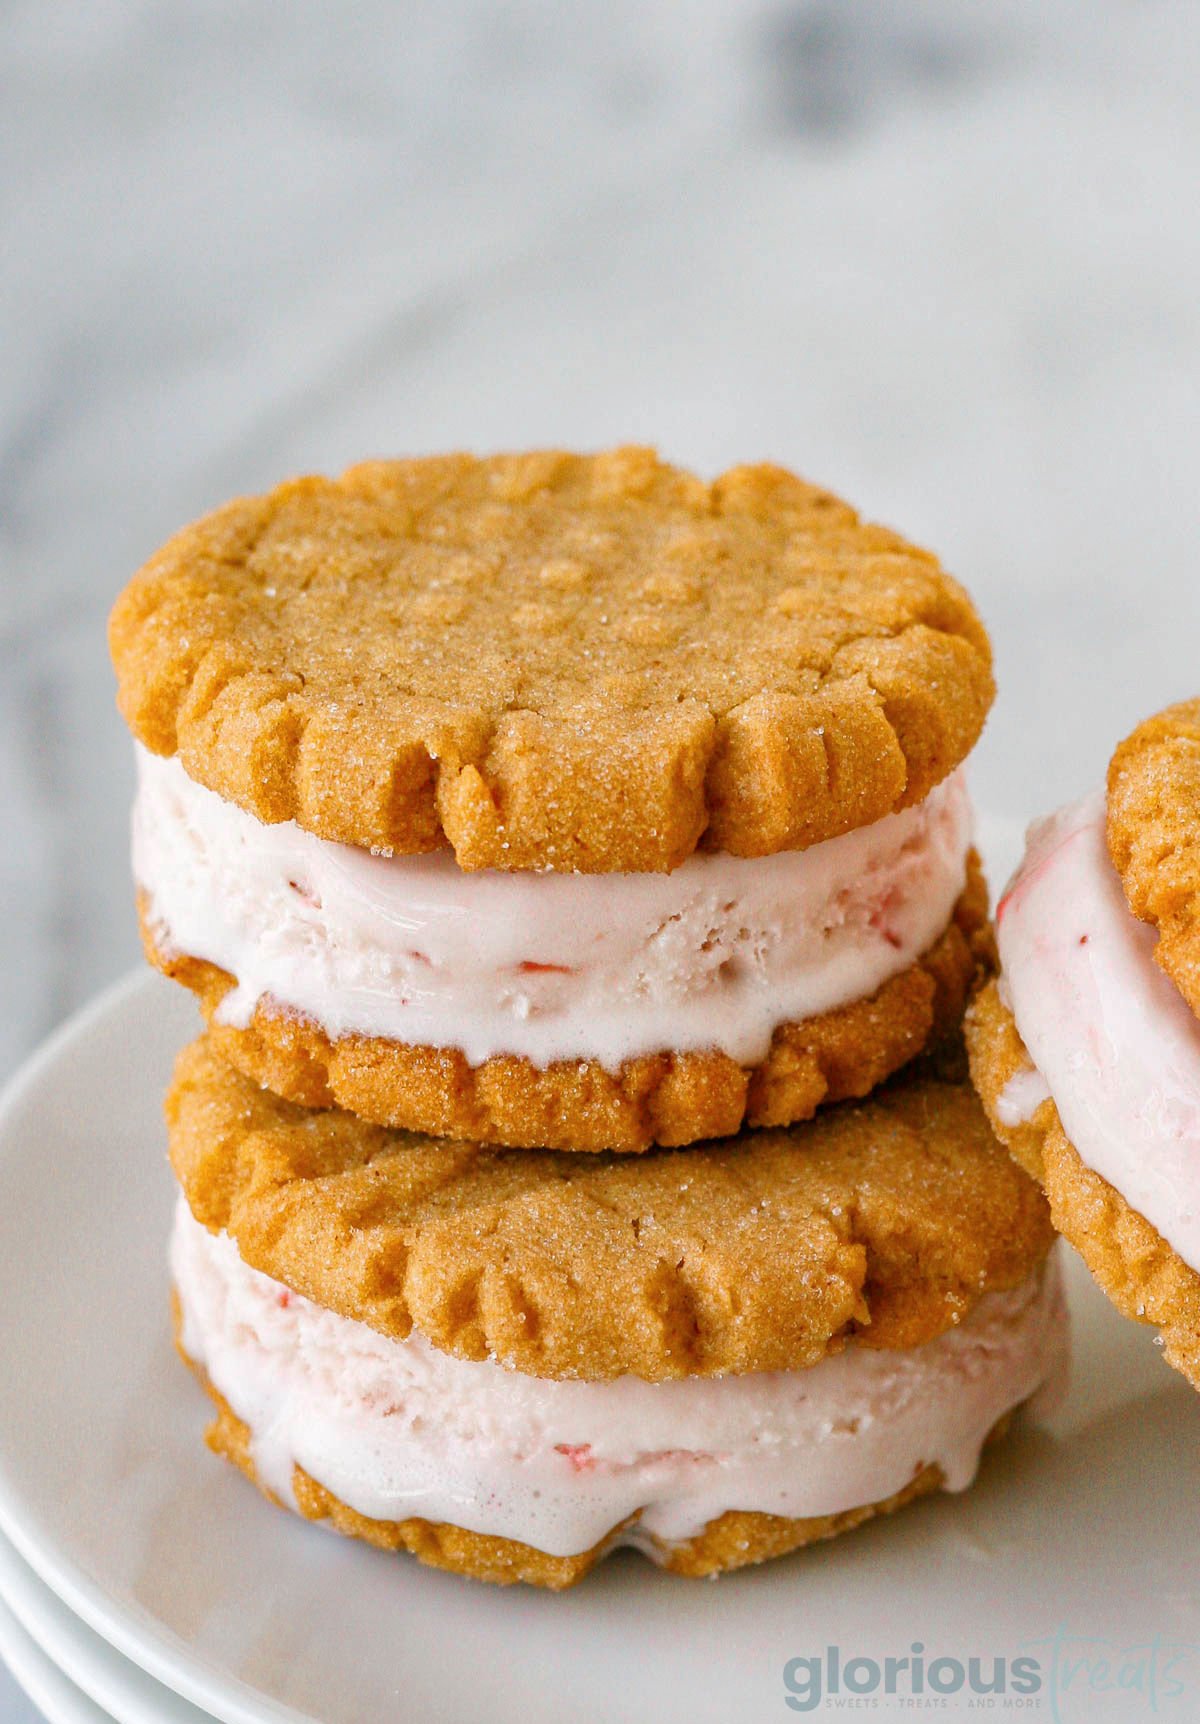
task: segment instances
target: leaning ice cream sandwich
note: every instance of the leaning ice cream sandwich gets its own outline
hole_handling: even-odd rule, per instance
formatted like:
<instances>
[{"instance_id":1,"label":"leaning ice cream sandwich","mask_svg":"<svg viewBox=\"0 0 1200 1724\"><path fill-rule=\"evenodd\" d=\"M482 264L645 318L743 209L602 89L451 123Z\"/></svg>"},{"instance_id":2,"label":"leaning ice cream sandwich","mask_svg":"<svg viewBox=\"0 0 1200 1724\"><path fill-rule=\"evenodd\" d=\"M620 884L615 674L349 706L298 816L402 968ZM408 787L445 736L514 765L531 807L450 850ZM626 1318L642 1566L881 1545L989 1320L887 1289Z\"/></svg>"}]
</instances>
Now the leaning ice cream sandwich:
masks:
<instances>
[{"instance_id":1,"label":"leaning ice cream sandwich","mask_svg":"<svg viewBox=\"0 0 1200 1724\"><path fill-rule=\"evenodd\" d=\"M1200 1386L1200 701L1171 708L1139 727L1118 749L1109 768L1106 793L1099 791L1031 829L1026 855L997 911L1002 977L983 991L967 1019L972 1074L996 1131L1047 1191L1055 1224L1078 1250L1109 1299L1126 1315L1159 1327L1167 1361Z\"/></svg>"},{"instance_id":2,"label":"leaning ice cream sandwich","mask_svg":"<svg viewBox=\"0 0 1200 1724\"><path fill-rule=\"evenodd\" d=\"M354 1536L481 1579L570 1586L616 1545L631 1544L673 1572L702 1576L756 1562L833 1535L936 1489L962 1490L973 1478L983 1444L1058 1368L1066 1329L1046 1203L1036 1185L995 1142L969 1084L916 1065L864 1103L825 1111L805 1125L639 1157L576 1157L423 1138L285 1102L233 1070L205 1038L182 1053L167 1105L172 1162L182 1189L172 1250L178 1341L218 1408L208 1441L278 1502Z\"/></svg>"},{"instance_id":3,"label":"leaning ice cream sandwich","mask_svg":"<svg viewBox=\"0 0 1200 1724\"><path fill-rule=\"evenodd\" d=\"M990 940L960 765L978 737L993 693L988 640L968 598L932 557L777 467L737 468L709 484L634 448L591 457L560 454L376 462L230 504L173 539L125 589L110 622L121 707L141 747L134 862L149 957L199 995L217 1047L239 1069L293 1102L344 1107L380 1124L513 1146L638 1151L806 1119L824 1102L863 1095L956 1023Z\"/></svg>"}]
</instances>

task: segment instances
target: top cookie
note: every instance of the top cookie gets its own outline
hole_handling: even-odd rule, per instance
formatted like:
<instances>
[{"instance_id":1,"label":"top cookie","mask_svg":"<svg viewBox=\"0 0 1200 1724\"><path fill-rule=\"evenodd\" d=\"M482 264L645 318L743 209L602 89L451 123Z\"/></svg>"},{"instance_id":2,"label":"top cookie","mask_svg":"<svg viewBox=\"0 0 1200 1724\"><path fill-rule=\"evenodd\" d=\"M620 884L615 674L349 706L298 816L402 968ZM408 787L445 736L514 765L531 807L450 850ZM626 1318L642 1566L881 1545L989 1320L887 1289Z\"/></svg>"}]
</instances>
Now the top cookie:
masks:
<instances>
[{"instance_id":1,"label":"top cookie","mask_svg":"<svg viewBox=\"0 0 1200 1724\"><path fill-rule=\"evenodd\" d=\"M1155 958L1196 1013L1200 1016L1200 700L1190 700L1171 707L1140 725L1117 749L1109 768L1107 784L1107 834L1110 853L1134 915L1159 930Z\"/></svg>"},{"instance_id":2,"label":"top cookie","mask_svg":"<svg viewBox=\"0 0 1200 1724\"><path fill-rule=\"evenodd\" d=\"M511 1151L387 1130L336 1110L313 1112L280 1100L231 1069L204 1039L182 1052L167 1101L171 1160L195 1218L234 1237L244 1261L326 1307L401 1340L415 1328L437 1347L465 1358L492 1357L531 1376L606 1379L629 1372L650 1380L808 1367L852 1338L881 1349L918 1346L960 1321L986 1292L1016 1286L1037 1267L1054 1237L1039 1189L996 1142L970 1085L917 1070L862 1103L830 1111L804 1126L637 1158Z\"/></svg>"},{"instance_id":3,"label":"top cookie","mask_svg":"<svg viewBox=\"0 0 1200 1724\"><path fill-rule=\"evenodd\" d=\"M776 466L737 467L710 484L659 461L650 449L622 448L590 458L552 451L479 459L465 455L363 464L336 479L306 478L228 505L177 535L135 577L115 605L109 630L123 716L147 748L178 755L192 777L269 823L292 819L321 837L408 854L451 845L461 867L599 872L671 870L699 845L750 856L806 847L919 800L958 764L977 739L993 694L989 641L966 595L931 556Z\"/></svg>"}]
</instances>

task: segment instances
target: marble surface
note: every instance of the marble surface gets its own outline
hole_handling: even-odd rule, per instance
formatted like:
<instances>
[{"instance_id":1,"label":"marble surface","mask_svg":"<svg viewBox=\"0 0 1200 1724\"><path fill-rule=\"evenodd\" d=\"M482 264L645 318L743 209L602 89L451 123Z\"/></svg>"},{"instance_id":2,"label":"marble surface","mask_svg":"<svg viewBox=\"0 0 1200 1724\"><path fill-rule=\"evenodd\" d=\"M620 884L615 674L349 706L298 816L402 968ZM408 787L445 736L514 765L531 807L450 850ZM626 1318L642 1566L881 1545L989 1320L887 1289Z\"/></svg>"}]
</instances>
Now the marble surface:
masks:
<instances>
[{"instance_id":1,"label":"marble surface","mask_svg":"<svg viewBox=\"0 0 1200 1724\"><path fill-rule=\"evenodd\" d=\"M103 0L82 8L13 0L0 11L0 303L0 882L7 919L0 949L0 1077L71 1009L137 958L125 866L130 750L113 708L103 620L118 586L174 527L235 492L372 453L642 439L703 470L762 456L793 464L937 549L976 595L996 640L1001 696L974 771L978 800L1000 817L1019 821L1097 779L1114 739L1147 710L1197 689L1200 234L1193 207L1200 166L1200 9L1159 3L836 0L461 4L221 4L192 8Z\"/></svg>"}]
</instances>

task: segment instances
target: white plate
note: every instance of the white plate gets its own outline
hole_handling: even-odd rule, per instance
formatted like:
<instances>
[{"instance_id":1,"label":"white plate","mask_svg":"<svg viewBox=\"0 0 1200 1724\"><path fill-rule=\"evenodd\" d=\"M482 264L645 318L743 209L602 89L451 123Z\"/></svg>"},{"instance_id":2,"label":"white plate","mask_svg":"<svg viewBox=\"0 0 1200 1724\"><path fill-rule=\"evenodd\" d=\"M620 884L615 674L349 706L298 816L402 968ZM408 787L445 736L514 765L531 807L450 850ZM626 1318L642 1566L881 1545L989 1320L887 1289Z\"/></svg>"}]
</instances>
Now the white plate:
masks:
<instances>
[{"instance_id":1,"label":"white plate","mask_svg":"<svg viewBox=\"0 0 1200 1724\"><path fill-rule=\"evenodd\" d=\"M6 1539L0 1538L0 1596L5 1612L14 1619L21 1633L116 1724L204 1724L208 1716L152 1677L85 1625L34 1573Z\"/></svg>"},{"instance_id":2,"label":"white plate","mask_svg":"<svg viewBox=\"0 0 1200 1724\"><path fill-rule=\"evenodd\" d=\"M701 1721L785 1717L785 1665L839 1645L842 1659L902 1657L920 1640L928 1658L1038 1658L1042 1685L1034 1715L1070 1719L1194 1718L1200 1708L1200 1452L1193 1392L1158 1359L1151 1334L1119 1319L1072 1263L1078 1366L1074 1389L1047 1432L1025 1423L987 1459L978 1486L962 1497L931 1500L825 1547L703 1586L664 1576L626 1552L569 1595L487 1589L338 1539L270 1507L200 1444L207 1403L171 1352L162 1251L173 1197L158 1109L172 1054L196 1022L184 995L152 977L136 978L113 990L53 1040L21 1075L0 1114L0 1525L34 1569L90 1626L156 1677L230 1724L307 1716L332 1724L420 1721ZM977 1717L960 1695L938 1715Z\"/></svg>"},{"instance_id":3,"label":"white plate","mask_svg":"<svg viewBox=\"0 0 1200 1724\"><path fill-rule=\"evenodd\" d=\"M97 1705L72 1684L65 1675L24 1630L6 1606L0 1603L0 1655L18 1685L45 1716L49 1724L113 1724L111 1718Z\"/></svg>"}]
</instances>

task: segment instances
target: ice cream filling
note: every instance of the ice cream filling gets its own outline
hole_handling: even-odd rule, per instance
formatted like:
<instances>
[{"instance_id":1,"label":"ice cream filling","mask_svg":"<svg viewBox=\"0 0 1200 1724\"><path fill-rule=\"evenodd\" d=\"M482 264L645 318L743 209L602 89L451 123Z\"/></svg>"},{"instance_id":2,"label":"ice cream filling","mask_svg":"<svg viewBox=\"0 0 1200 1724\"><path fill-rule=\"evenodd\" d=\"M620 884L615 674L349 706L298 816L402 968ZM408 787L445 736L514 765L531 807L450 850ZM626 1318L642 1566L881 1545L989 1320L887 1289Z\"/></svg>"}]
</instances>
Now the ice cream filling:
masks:
<instances>
[{"instance_id":1,"label":"ice cream filling","mask_svg":"<svg viewBox=\"0 0 1200 1724\"><path fill-rule=\"evenodd\" d=\"M318 839L292 823L265 825L190 779L177 760L139 751L140 784L133 822L133 867L159 948L212 962L237 978L219 1010L220 1021L245 1028L260 1002L312 1020L334 1039L355 1033L409 1044L458 1048L474 1066L495 1055L521 1055L537 1065L592 1058L614 1072L629 1058L658 1052L718 1049L747 1066L765 1059L774 1030L865 998L917 960L943 934L963 886L973 824L963 776L954 774L920 804L808 849L752 859L699 852L669 874L567 874L460 870L448 849L424 856L388 857Z\"/></svg>"},{"instance_id":2,"label":"ice cream filling","mask_svg":"<svg viewBox=\"0 0 1200 1724\"><path fill-rule=\"evenodd\" d=\"M1154 1227L1192 1268L1200 1270L1200 1023L1154 959L1155 932L1132 915L1106 845L1104 795L1099 792L1032 827L1026 855L998 909L998 935L1006 998L1036 1071L1017 1074L1001 1095L999 1110L1003 1124L1030 1118L1047 1095L1052 1097L1066 1134L1086 1165L1106 1180Z\"/></svg>"},{"instance_id":3,"label":"ice cream filling","mask_svg":"<svg viewBox=\"0 0 1200 1724\"><path fill-rule=\"evenodd\" d=\"M294 1465L366 1517L391 1521L417 1517L520 1541L552 1555L580 1554L635 1515L624 1537L645 1547L687 1540L727 1510L758 1511L785 1517L824 1516L885 1500L931 1464L941 1468L946 1489L961 1490L973 1479L984 1439L999 1418L1055 1375L1065 1358L1066 1311L1055 1260L1014 1290L986 1293L959 1325L920 1347L896 1352L852 1344L808 1370L651 1383L631 1376L603 1382L536 1379L490 1361L466 1361L436 1350L415 1333L401 1343L322 1308L246 1265L229 1236L207 1233L181 1200L170 1253L183 1318L182 1345L249 1428L258 1476L282 1501L291 1502Z\"/></svg>"}]
</instances>

